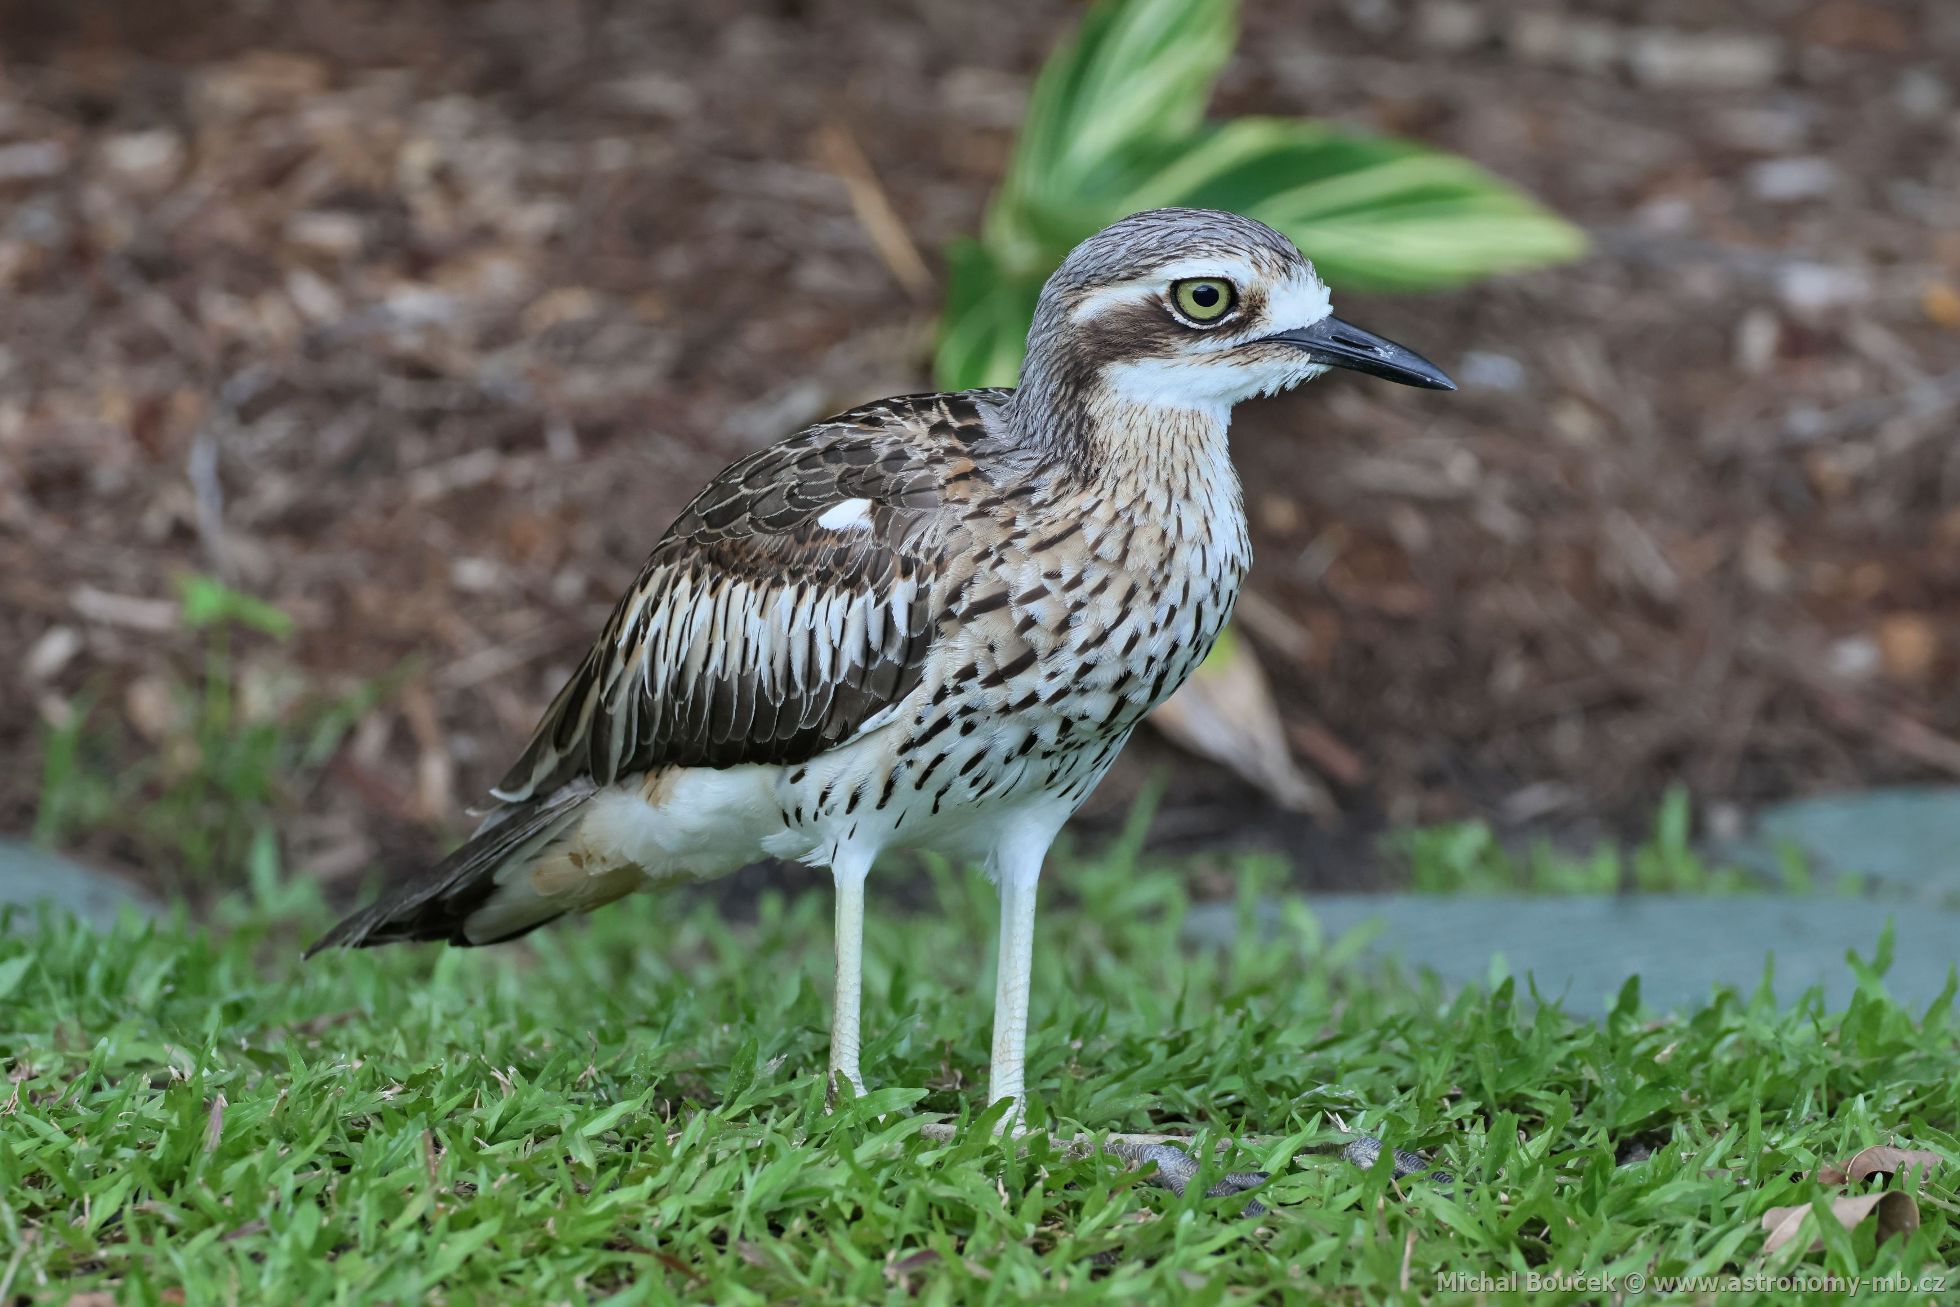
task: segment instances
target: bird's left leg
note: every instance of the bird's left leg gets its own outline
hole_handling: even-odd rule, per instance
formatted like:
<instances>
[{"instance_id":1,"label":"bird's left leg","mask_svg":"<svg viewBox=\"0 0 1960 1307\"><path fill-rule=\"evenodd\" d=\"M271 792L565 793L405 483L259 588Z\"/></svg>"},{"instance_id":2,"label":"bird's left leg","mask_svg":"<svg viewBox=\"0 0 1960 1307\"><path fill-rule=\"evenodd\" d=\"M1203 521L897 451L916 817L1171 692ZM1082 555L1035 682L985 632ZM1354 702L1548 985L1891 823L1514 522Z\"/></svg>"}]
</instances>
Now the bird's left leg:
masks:
<instances>
[{"instance_id":1,"label":"bird's left leg","mask_svg":"<svg viewBox=\"0 0 1960 1307\"><path fill-rule=\"evenodd\" d=\"M988 1101L991 1105L1010 1098L1014 1103L998 1128L1019 1133L1023 1094L1037 885L1047 845L1036 847L1008 845L996 857L1001 917L993 1050ZM1197 1163L1167 1137L1152 1137L1121 1154L1133 1165L1157 1162L1159 1181L1180 1195L1197 1172ZM1232 1173L1215 1185L1212 1193L1235 1193L1254 1187L1268 1178L1262 1173ZM1120 1152L1128 1141L1117 1140L1111 1145Z\"/></svg>"},{"instance_id":2,"label":"bird's left leg","mask_svg":"<svg viewBox=\"0 0 1960 1307\"><path fill-rule=\"evenodd\" d=\"M999 890L1001 913L995 1005L995 1019L988 1099L990 1105L1007 1098L1015 1103L998 1127L1004 1131L1018 1126L1023 1095L1037 887L1044 858L1055 831L1017 832L996 849L993 866Z\"/></svg>"},{"instance_id":3,"label":"bird's left leg","mask_svg":"<svg viewBox=\"0 0 1960 1307\"><path fill-rule=\"evenodd\" d=\"M829 1067L830 1091L834 1097L838 1079L848 1080L857 1094L862 1095L865 1087L859 1068L864 896L864 887L873 857L862 851L841 848L831 864L835 891L834 993Z\"/></svg>"}]
</instances>

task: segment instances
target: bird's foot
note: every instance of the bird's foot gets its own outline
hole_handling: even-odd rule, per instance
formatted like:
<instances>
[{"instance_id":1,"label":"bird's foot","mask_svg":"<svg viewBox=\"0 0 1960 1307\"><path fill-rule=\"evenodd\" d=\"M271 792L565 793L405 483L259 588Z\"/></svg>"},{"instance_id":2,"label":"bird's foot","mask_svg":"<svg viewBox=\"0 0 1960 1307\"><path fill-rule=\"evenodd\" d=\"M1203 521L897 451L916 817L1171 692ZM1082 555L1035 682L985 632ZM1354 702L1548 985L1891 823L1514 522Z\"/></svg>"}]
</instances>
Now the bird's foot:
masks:
<instances>
[{"instance_id":1,"label":"bird's foot","mask_svg":"<svg viewBox=\"0 0 1960 1307\"><path fill-rule=\"evenodd\" d=\"M1181 1196L1198 1176L1198 1160L1161 1136L1110 1136L1109 1149L1137 1166L1156 1162L1155 1182ZM1393 1155L1393 1179L1420 1177L1445 1188L1453 1182L1453 1176L1443 1169L1430 1170L1427 1160L1419 1154L1399 1148L1392 1149L1377 1137L1358 1133L1340 1141L1309 1147L1304 1151L1339 1154L1344 1160L1364 1171L1372 1168L1385 1149ZM1208 1198L1246 1192L1265 1182L1270 1176L1264 1171L1228 1172L1205 1191ZM1266 1212L1265 1205L1251 1199L1244 1210L1248 1216Z\"/></svg>"},{"instance_id":2,"label":"bird's foot","mask_svg":"<svg viewBox=\"0 0 1960 1307\"><path fill-rule=\"evenodd\" d=\"M1151 1180L1181 1197L1199 1175L1199 1163L1189 1153L1167 1142L1158 1141L1124 1146L1116 1139L1111 1140L1112 1149L1137 1166L1155 1162L1156 1170ZM1262 1171L1227 1172L1205 1191L1206 1197L1222 1197L1250 1191L1269 1180L1269 1173ZM1248 1200L1243 1215L1262 1215L1268 1210L1260 1201Z\"/></svg>"},{"instance_id":3,"label":"bird's foot","mask_svg":"<svg viewBox=\"0 0 1960 1307\"><path fill-rule=\"evenodd\" d=\"M1054 1138L1067 1156L1082 1157L1100 1148L1135 1169L1153 1163L1157 1166L1150 1181L1181 1197L1199 1174L1199 1162L1178 1145L1195 1142L1186 1136L1117 1133L1104 1136L1085 1134ZM1209 1198L1248 1192L1270 1178L1264 1171L1229 1172L1204 1191ZM931 1122L922 1126L921 1137L948 1143L958 1136L951 1123ZM1019 1140L1031 1132L1018 1124L1017 1113L1010 1112L995 1133ZM1259 1215L1268 1209L1254 1199L1244 1208L1246 1215Z\"/></svg>"},{"instance_id":4,"label":"bird's foot","mask_svg":"<svg viewBox=\"0 0 1960 1307\"><path fill-rule=\"evenodd\" d=\"M1152 1182L1181 1196L1199 1176L1200 1162L1181 1146L1196 1142L1188 1137L1156 1134L1112 1134L1104 1136L1081 1134L1056 1140L1070 1156L1082 1156L1099 1148L1125 1161L1132 1169L1155 1163ZM1422 1155L1402 1149L1391 1149L1380 1139L1370 1135L1352 1134L1335 1141L1303 1147L1302 1152L1336 1154L1352 1165L1365 1170L1371 1168L1386 1148L1392 1155L1394 1179L1421 1177L1446 1187L1454 1181L1449 1171L1431 1170ZM1252 1190L1270 1178L1264 1171L1227 1172L1204 1191L1208 1197L1230 1196ZM957 1135L951 1123L931 1122L922 1127L922 1137L948 1143ZM1244 1214L1261 1215L1268 1209L1256 1200L1248 1200ZM1255 1146L1264 1141L1241 1139L1240 1146ZM1017 1139L1027 1132L1017 1127L1011 1131ZM1220 1148L1230 1141L1219 1141Z\"/></svg>"},{"instance_id":5,"label":"bird's foot","mask_svg":"<svg viewBox=\"0 0 1960 1307\"><path fill-rule=\"evenodd\" d=\"M846 1083L850 1086L853 1098L862 1097L866 1091L865 1084L856 1066L832 1066L829 1071L826 1098L826 1111L832 1111L836 1107L841 1085Z\"/></svg>"},{"instance_id":6,"label":"bird's foot","mask_svg":"<svg viewBox=\"0 0 1960 1307\"><path fill-rule=\"evenodd\" d=\"M1346 1161L1363 1170L1372 1168L1387 1145L1377 1137L1357 1133L1342 1141L1312 1147L1311 1152L1338 1152ZM1449 1172L1440 1169L1430 1170L1427 1160L1417 1153L1398 1148L1391 1150L1393 1158L1392 1178L1401 1179L1420 1176L1440 1185L1449 1185L1454 1179Z\"/></svg>"}]
</instances>

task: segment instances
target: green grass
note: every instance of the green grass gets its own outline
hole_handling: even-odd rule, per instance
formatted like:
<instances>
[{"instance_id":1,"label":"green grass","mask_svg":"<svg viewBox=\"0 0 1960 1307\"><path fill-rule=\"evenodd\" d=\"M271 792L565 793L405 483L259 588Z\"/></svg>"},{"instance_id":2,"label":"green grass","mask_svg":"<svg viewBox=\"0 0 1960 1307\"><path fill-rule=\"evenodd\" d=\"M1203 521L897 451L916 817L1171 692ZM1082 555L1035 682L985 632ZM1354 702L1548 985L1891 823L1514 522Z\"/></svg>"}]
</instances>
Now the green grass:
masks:
<instances>
[{"instance_id":1,"label":"green grass","mask_svg":"<svg viewBox=\"0 0 1960 1307\"><path fill-rule=\"evenodd\" d=\"M1242 1216L1240 1199L1177 1198L1103 1156L1062 1161L1042 1138L1019 1155L980 1126L952 1146L920 1139L922 1121L975 1119L990 1036L992 893L978 877L919 871L925 910L903 918L872 903L865 1064L873 1092L825 1114L828 896L764 897L741 926L678 899L642 898L504 950L398 948L298 962L297 944L326 917L307 888L281 888L271 863L215 927L127 923L106 934L47 919L0 941L0 1036L14 1084L0 1086L0 1297L56 1302L98 1288L127 1303L493 1302L1276 1301L1290 1293L1370 1303L1401 1297L1470 1300L1438 1276L1689 1274L1801 1270L1937 1276L1960 1261L1951 1166L1915 1188L1923 1225L1877 1246L1867 1227L1761 1259L1763 1212L1821 1194L1797 1174L1874 1142L1903 1141L1960 1159L1953 994L1919 1014L1885 995L1880 965L1858 964L1859 990L1844 1012L1723 992L1694 1014L1653 1019L1630 987L1612 1012L1573 1018L1511 985L1448 997L1424 982L1355 975L1304 920L1226 953L1181 950L1182 878L1138 865L1128 845L1051 869L1040 931L1030 1083L1036 1121L1062 1128L1244 1132L1270 1141L1227 1162L1272 1170L1266 1216ZM1427 1150L1458 1178L1450 1188L1361 1170L1305 1149L1346 1125Z\"/></svg>"},{"instance_id":2,"label":"green grass","mask_svg":"<svg viewBox=\"0 0 1960 1307\"><path fill-rule=\"evenodd\" d=\"M1507 848L1486 821L1473 820L1415 829L1394 837L1389 844L1407 865L1409 887L1423 893L1512 894L1614 894L1628 891L1720 895L1766 892L1779 886L1767 878L1709 861L1695 844L1691 803L1685 790L1670 790L1658 809L1651 838L1631 849L1606 841L1581 856L1542 841L1522 852ZM1782 890L1804 893L1814 888L1801 856L1792 855L1779 867Z\"/></svg>"},{"instance_id":3,"label":"green grass","mask_svg":"<svg viewBox=\"0 0 1960 1307\"><path fill-rule=\"evenodd\" d=\"M321 779L347 734L413 670L406 665L385 678L334 688L312 683L294 667L268 662L247 664L239 654L291 636L292 621L279 610L210 578L193 574L179 577L179 618L185 629L202 633L195 674L179 676L166 660L154 685L162 700L151 708L161 740L139 740L119 718L96 712L96 694L83 693L42 730L40 800L33 833L36 842L55 848L83 835L111 838L146 867L167 869L176 887L204 890L238 883L245 868L276 842L276 826Z\"/></svg>"}]
</instances>

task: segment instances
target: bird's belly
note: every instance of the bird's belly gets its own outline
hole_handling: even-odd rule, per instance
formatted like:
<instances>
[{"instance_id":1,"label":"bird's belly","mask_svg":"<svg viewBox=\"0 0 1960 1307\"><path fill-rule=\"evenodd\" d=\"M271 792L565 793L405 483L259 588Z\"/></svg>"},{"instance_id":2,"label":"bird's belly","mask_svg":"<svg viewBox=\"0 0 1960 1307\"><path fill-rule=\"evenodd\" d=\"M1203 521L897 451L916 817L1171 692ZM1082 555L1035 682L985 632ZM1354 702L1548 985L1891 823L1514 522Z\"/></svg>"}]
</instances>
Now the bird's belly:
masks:
<instances>
[{"instance_id":1,"label":"bird's belly","mask_svg":"<svg viewBox=\"0 0 1960 1307\"><path fill-rule=\"evenodd\" d=\"M868 767L847 769L844 776L863 779L861 791L841 782L844 815L871 814L887 826L891 842L937 848L933 835L988 823L1003 810L1034 802L1055 802L1071 813L1100 781L1142 718L1181 684L1206 654L1226 618L1230 600L1225 596L1182 610L1146 607L1116 614L1100 630L1090 621L1018 633L1023 648L980 632L971 633L967 652L944 663L971 672L927 681L888 729L889 742Z\"/></svg>"},{"instance_id":2,"label":"bird's belly","mask_svg":"<svg viewBox=\"0 0 1960 1307\"><path fill-rule=\"evenodd\" d=\"M1236 596L1239 573L1147 576L1143 582L1105 589L1097 598L1072 607L1036 606L1008 630L980 630L969 664L979 670L965 692L997 716L1030 726L1041 737L1040 750L1088 746L1110 737L1126 735L1148 712L1174 693L1203 660L1226 623Z\"/></svg>"},{"instance_id":3,"label":"bird's belly","mask_svg":"<svg viewBox=\"0 0 1960 1307\"><path fill-rule=\"evenodd\" d=\"M1059 812L1056 825L1084 799L1120 750L1125 732L1057 745L1053 715L1035 712L1012 716L990 711L984 700L932 699L923 688L904 714L882 729L848 742L807 763L781 768L776 790L778 833L763 842L766 853L827 864L842 847L878 850L902 847L934 851L956 859L983 859L991 853L1002 821L1034 809ZM930 723L943 720L949 725L931 730Z\"/></svg>"},{"instance_id":4,"label":"bird's belly","mask_svg":"<svg viewBox=\"0 0 1960 1307\"><path fill-rule=\"evenodd\" d=\"M765 764L726 768L670 767L633 777L594 795L575 833L573 847L582 865L635 868L652 884L722 875L758 860L772 840L780 840L784 824L774 795L781 768Z\"/></svg>"},{"instance_id":5,"label":"bird's belly","mask_svg":"<svg viewBox=\"0 0 1960 1307\"><path fill-rule=\"evenodd\" d=\"M1238 574L1205 575L1169 569L1137 577L1119 571L1116 583L1103 584L1092 570L1076 582L1073 592L1000 607L948 634L923 682L881 729L787 775L785 824L796 829L822 828L821 843L868 841L879 847L921 847L957 856L984 855L1003 817L1032 806L1072 814L1105 774L1138 722L1182 683L1207 652L1229 614ZM1016 578L1023 598L1037 590L1032 577Z\"/></svg>"},{"instance_id":6,"label":"bird's belly","mask_svg":"<svg viewBox=\"0 0 1960 1307\"><path fill-rule=\"evenodd\" d=\"M768 856L827 865L847 846L871 851L916 847L961 860L985 860L992 851L1001 823L1034 810L1055 811L1057 825L1090 793L1120 749L1128 732L1058 746L1054 714L1037 712L990 720L963 735L953 729L923 743L895 725L842 744L806 764L670 769L625 781L594 796L574 835L569 857L556 859L587 874L597 870L637 873L649 887L716 877Z\"/></svg>"},{"instance_id":7,"label":"bird's belly","mask_svg":"<svg viewBox=\"0 0 1960 1307\"><path fill-rule=\"evenodd\" d=\"M596 864L636 866L652 882L719 876L766 855L828 865L842 849L923 848L961 859L986 859L1004 822L1037 810L1061 821L1081 804L1106 772L1138 723L1194 671L1228 618L1241 569L1189 570L1172 566L1137 575L1119 569L1114 582L1078 580L1071 606L1039 601L1002 608L946 634L922 683L876 727L799 764L665 769L597 795L578 837Z\"/></svg>"}]
</instances>

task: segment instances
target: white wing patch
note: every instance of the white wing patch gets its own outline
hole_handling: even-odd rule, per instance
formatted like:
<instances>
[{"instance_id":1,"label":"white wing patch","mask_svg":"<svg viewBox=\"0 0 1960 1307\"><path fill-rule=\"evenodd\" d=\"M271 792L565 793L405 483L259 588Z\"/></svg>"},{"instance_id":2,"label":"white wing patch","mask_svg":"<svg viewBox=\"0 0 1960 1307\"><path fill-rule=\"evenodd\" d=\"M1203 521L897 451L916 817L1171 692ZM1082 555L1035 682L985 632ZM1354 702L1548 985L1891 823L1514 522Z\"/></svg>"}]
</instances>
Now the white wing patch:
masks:
<instances>
[{"instance_id":1,"label":"white wing patch","mask_svg":"<svg viewBox=\"0 0 1960 1307\"><path fill-rule=\"evenodd\" d=\"M872 501L867 498L854 498L842 501L826 510L816 521L819 526L834 530L868 530L873 526L870 514Z\"/></svg>"}]
</instances>

